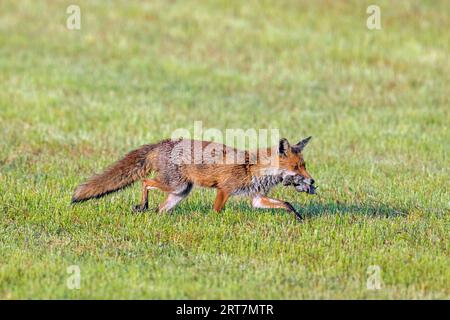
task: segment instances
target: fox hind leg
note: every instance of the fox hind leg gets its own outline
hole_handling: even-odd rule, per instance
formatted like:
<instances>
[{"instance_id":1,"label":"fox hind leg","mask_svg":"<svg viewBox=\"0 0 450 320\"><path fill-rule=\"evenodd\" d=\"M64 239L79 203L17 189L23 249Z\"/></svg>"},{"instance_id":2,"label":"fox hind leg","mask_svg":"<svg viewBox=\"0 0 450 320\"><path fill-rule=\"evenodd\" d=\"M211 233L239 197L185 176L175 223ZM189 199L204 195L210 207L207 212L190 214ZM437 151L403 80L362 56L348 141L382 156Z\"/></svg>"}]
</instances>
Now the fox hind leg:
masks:
<instances>
[{"instance_id":1,"label":"fox hind leg","mask_svg":"<svg viewBox=\"0 0 450 320\"><path fill-rule=\"evenodd\" d=\"M140 205L136 205L133 207L133 211L138 212L146 211L148 208L148 194L150 189L155 189L157 188L149 185L149 181L148 179L144 179L142 185L142 190L141 203Z\"/></svg>"},{"instance_id":2,"label":"fox hind leg","mask_svg":"<svg viewBox=\"0 0 450 320\"><path fill-rule=\"evenodd\" d=\"M156 179L144 179L142 183L142 190L141 203L140 205L136 205L133 207L133 211L136 212L142 212L148 210L148 196L149 190L153 190L155 189L167 192L170 192L174 190L168 186L167 186Z\"/></svg>"},{"instance_id":3,"label":"fox hind leg","mask_svg":"<svg viewBox=\"0 0 450 320\"><path fill-rule=\"evenodd\" d=\"M159 211L160 213L164 212L168 212L174 208L180 201L187 197L192 189L192 183L188 183L182 187L177 189L176 192L171 192L166 199L160 206Z\"/></svg>"},{"instance_id":4,"label":"fox hind leg","mask_svg":"<svg viewBox=\"0 0 450 320\"><path fill-rule=\"evenodd\" d=\"M178 203L186 197L186 196L170 193L164 202L160 205L159 210L160 213L164 212L168 212L174 208Z\"/></svg>"}]
</instances>

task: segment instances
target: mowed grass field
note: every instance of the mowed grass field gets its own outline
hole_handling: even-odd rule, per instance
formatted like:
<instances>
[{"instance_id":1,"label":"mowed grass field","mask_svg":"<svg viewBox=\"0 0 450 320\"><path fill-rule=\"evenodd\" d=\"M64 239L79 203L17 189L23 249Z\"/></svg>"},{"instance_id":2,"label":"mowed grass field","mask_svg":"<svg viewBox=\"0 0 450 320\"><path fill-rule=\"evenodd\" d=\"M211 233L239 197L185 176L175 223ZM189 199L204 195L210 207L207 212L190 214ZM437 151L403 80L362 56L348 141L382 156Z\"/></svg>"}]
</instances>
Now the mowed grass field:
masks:
<instances>
[{"instance_id":1,"label":"mowed grass field","mask_svg":"<svg viewBox=\"0 0 450 320\"><path fill-rule=\"evenodd\" d=\"M381 30L368 30L366 8L375 1L210 1L75 1L81 7L81 30L66 29L68 1L0 1L0 299L136 298L141 299L179 298L242 299L381 299L446 299L450 298L449 203L449 19L448 1L376 1L381 9ZM279 186L270 195L289 201L307 218L299 224L292 215L276 210L254 210L246 198L232 198L220 215L212 211L214 190L197 189L169 215L152 212L133 214L130 209L140 199L140 184L98 200L74 206L69 205L73 189L94 172L99 172L133 148L168 138L176 128L192 129L195 121L202 121L204 128L278 129L291 143L310 135L314 137L304 153L308 168L319 186L317 197ZM69 265L80 266L80 289L70 290L67 286ZM380 268L381 290L367 290L372 265ZM152 192L153 206L164 200L164 194Z\"/></svg>"}]
</instances>

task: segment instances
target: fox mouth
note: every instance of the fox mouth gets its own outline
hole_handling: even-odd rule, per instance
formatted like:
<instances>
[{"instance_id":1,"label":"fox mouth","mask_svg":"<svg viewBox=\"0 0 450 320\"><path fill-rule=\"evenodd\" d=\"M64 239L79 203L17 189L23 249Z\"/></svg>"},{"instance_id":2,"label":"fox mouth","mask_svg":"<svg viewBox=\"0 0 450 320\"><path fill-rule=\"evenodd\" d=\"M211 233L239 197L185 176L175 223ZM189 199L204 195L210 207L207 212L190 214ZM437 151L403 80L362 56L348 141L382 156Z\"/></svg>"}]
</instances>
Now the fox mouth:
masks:
<instances>
[{"instance_id":1,"label":"fox mouth","mask_svg":"<svg viewBox=\"0 0 450 320\"><path fill-rule=\"evenodd\" d=\"M309 194L315 194L316 187L314 185L310 185L305 183L297 185L294 185L296 190L299 192L305 192Z\"/></svg>"},{"instance_id":2,"label":"fox mouth","mask_svg":"<svg viewBox=\"0 0 450 320\"><path fill-rule=\"evenodd\" d=\"M313 184L307 182L302 176L298 175L294 176L290 176L286 177L283 181L283 184L286 186L290 185L294 186L297 191L300 192L304 192L310 194L315 194L316 192L316 186Z\"/></svg>"}]
</instances>

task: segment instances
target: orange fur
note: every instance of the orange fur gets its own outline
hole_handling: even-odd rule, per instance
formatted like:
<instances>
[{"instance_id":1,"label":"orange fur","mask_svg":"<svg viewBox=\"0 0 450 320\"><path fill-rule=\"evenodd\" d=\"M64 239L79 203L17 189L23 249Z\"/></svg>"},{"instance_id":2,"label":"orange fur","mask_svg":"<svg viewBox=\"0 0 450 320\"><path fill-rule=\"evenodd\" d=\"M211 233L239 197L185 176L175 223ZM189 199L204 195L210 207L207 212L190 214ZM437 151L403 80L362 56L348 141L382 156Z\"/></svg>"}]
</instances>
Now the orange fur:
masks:
<instances>
[{"instance_id":1,"label":"orange fur","mask_svg":"<svg viewBox=\"0 0 450 320\"><path fill-rule=\"evenodd\" d=\"M278 200L267 198L266 195L271 188L278 183L287 175L298 175L313 181L306 169L301 151L309 140L309 138L291 147L285 138L281 140L277 148L260 149L253 151L242 151L219 144L206 141L182 140L164 140L157 144L145 145L140 148L129 153L121 160L109 168L102 174L93 176L84 183L77 187L71 202L78 202L100 197L125 187L139 179L143 179L141 204L135 208L142 211L148 208L148 192L152 189L157 189L169 194L168 198L160 207L160 211L169 211L188 195L193 186L198 186L218 189L214 207L216 211L222 210L230 195L237 194L249 195L256 200L257 207L266 208L280 208L295 212L299 216L289 203ZM190 150L190 158L175 152L180 145L188 146L183 151ZM224 160L228 157L241 159L236 163L229 163ZM158 175L153 179L144 179L150 172L154 172ZM199 155L197 147L201 146ZM183 159L179 163L174 160ZM268 160L275 159L275 163ZM208 149L208 153L203 152Z\"/></svg>"}]
</instances>

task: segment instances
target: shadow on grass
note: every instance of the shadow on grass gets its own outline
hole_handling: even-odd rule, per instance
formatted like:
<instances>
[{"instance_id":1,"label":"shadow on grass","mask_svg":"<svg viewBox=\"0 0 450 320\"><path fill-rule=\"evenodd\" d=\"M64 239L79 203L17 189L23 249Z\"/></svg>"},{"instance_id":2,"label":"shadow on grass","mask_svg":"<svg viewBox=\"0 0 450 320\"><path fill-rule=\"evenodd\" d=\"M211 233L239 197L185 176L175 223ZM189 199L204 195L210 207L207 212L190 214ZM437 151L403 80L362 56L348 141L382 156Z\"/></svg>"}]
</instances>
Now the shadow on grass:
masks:
<instances>
[{"instance_id":1,"label":"shadow on grass","mask_svg":"<svg viewBox=\"0 0 450 320\"><path fill-rule=\"evenodd\" d=\"M376 217L402 217L408 215L408 209L406 208L395 207L381 203L352 203L330 202L312 202L302 205L297 203L293 203L294 207L305 217L316 217L326 215L358 215ZM183 203L178 207L174 209L172 213L176 215L180 215L187 214L194 211L206 214L213 212L211 203L201 203L196 201L188 203ZM252 207L248 201L242 200L238 200L227 203L226 210L230 210L242 212L271 212L274 214L285 214L284 210L276 209L256 209Z\"/></svg>"},{"instance_id":2,"label":"shadow on grass","mask_svg":"<svg viewBox=\"0 0 450 320\"><path fill-rule=\"evenodd\" d=\"M295 206L299 211L307 216L315 216L339 214L346 214L379 217L398 217L407 216L408 212L406 208L399 208L380 203L342 203L328 202L326 203L310 203L305 206Z\"/></svg>"}]
</instances>

